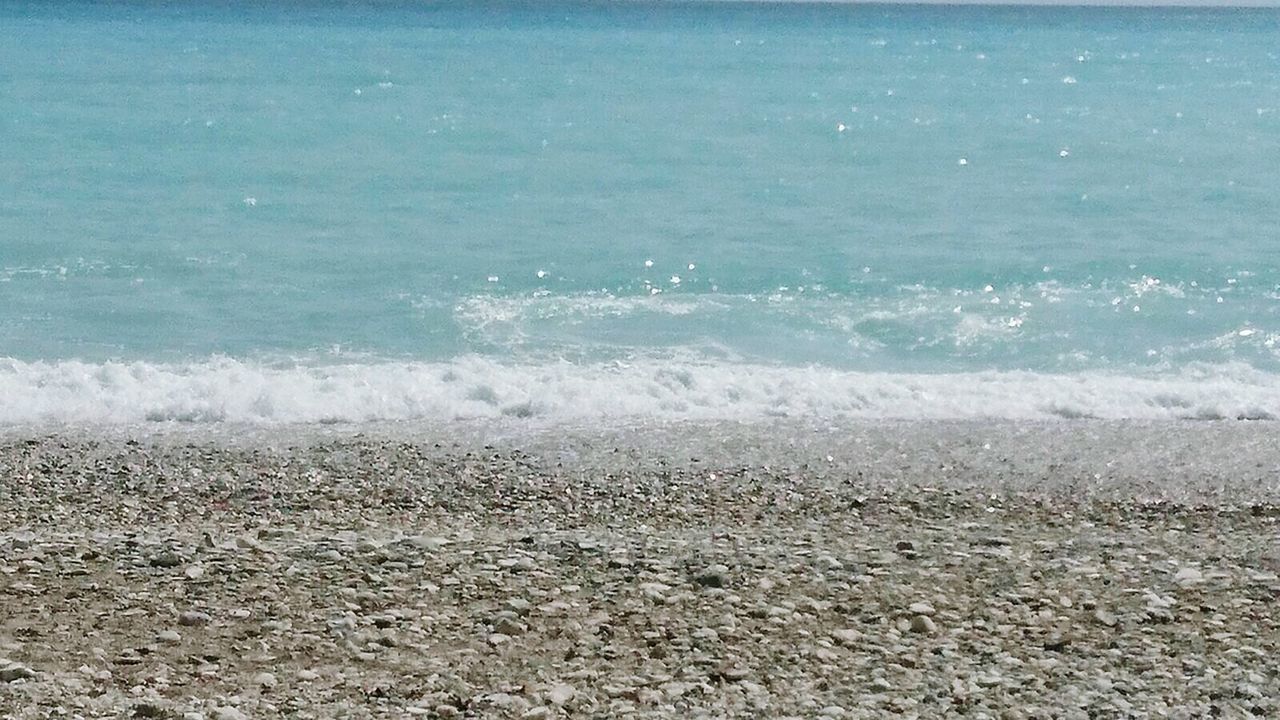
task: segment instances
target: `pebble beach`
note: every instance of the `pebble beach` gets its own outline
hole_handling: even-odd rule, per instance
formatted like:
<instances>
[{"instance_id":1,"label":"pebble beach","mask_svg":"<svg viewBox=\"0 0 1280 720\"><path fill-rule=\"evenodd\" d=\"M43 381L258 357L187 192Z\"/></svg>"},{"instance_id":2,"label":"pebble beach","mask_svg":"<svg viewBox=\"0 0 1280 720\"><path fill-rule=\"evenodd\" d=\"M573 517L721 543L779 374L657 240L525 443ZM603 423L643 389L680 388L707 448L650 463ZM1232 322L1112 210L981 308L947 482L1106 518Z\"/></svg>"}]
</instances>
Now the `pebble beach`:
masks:
<instances>
[{"instance_id":1,"label":"pebble beach","mask_svg":"<svg viewBox=\"0 0 1280 720\"><path fill-rule=\"evenodd\" d=\"M857 719L1092 720L1280 717L1280 73L1277 7L1280 0L835 2L554 0L483 2L0 2L0 720L586 720Z\"/></svg>"},{"instance_id":2,"label":"pebble beach","mask_svg":"<svg viewBox=\"0 0 1280 720\"><path fill-rule=\"evenodd\" d=\"M1026 426L938 422L825 428L722 426L599 432L454 433L397 427L211 436L196 430L8 432L0 450L0 718L271 718L952 717L1027 718L1269 716L1280 710L1280 516L1270 424L1071 422Z\"/></svg>"}]
</instances>

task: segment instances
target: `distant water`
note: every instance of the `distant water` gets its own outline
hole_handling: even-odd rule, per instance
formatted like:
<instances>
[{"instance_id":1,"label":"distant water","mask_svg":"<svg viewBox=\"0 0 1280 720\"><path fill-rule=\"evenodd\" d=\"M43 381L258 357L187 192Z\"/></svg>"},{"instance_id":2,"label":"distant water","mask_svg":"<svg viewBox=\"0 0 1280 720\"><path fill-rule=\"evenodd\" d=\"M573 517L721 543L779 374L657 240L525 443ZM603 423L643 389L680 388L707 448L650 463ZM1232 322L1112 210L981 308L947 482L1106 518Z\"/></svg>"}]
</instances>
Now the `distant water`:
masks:
<instances>
[{"instance_id":1,"label":"distant water","mask_svg":"<svg viewBox=\"0 0 1280 720\"><path fill-rule=\"evenodd\" d=\"M280 422L507 416L536 419L839 417L1280 417L1280 10L934 7L726 4L263 4L0 3L0 422L162 420Z\"/></svg>"}]
</instances>

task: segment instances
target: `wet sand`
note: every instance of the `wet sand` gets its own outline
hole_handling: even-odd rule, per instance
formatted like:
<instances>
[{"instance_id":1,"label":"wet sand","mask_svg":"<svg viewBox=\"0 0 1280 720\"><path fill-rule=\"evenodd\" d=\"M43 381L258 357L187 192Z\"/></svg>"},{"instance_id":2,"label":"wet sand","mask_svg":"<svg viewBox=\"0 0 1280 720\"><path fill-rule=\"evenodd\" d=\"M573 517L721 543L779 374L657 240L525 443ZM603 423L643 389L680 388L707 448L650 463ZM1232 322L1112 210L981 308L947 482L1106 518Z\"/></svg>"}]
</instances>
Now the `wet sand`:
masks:
<instances>
[{"instance_id":1,"label":"wet sand","mask_svg":"<svg viewBox=\"0 0 1280 720\"><path fill-rule=\"evenodd\" d=\"M361 428L8 430L0 442L0 717L545 717L1007 717L1242 716L1280 712L1280 491L1280 456L1272 423L1113 423L1074 421L1033 425L989 423L908 423L830 427L713 425L619 430L378 426Z\"/></svg>"}]
</instances>

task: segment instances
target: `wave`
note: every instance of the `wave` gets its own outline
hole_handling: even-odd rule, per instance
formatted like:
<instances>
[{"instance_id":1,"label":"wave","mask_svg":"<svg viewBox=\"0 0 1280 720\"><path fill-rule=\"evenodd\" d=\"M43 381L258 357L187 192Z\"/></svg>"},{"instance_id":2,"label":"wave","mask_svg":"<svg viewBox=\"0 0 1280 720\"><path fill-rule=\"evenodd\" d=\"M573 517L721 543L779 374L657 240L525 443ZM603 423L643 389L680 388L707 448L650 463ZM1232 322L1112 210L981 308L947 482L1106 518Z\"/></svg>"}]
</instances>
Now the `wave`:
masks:
<instances>
[{"instance_id":1,"label":"wave","mask_svg":"<svg viewBox=\"0 0 1280 720\"><path fill-rule=\"evenodd\" d=\"M1050 374L999 371L947 374L904 374L842 371L819 366L794 367L724 362L651 359L591 364L560 362L517 364L473 356L438 363L412 362L284 366L222 358L189 363L42 361L0 360L0 425L55 423L122 424L166 421L267 424L504 418L533 422L669 420L758 420L779 417L871 419L1041 419L1064 418L1150 419L1268 419L1280 417L1280 377L1241 365L1196 366L1162 374L1132 375L1106 373Z\"/></svg>"}]
</instances>

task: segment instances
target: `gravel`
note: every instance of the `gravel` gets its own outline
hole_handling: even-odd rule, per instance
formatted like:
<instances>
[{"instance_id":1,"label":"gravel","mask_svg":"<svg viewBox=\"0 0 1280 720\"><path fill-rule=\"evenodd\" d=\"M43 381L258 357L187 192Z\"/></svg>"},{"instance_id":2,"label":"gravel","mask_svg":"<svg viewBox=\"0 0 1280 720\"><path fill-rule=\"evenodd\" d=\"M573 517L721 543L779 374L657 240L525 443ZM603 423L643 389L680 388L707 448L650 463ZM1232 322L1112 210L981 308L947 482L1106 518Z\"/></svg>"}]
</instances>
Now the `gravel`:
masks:
<instances>
[{"instance_id":1,"label":"gravel","mask_svg":"<svg viewBox=\"0 0 1280 720\"><path fill-rule=\"evenodd\" d=\"M0 717L330 718L811 717L953 716L1041 718L1250 716L1280 713L1280 513L1269 486L1233 485L1195 465L1168 466L1170 492L1152 484L1150 466L1127 458L1106 481L1083 485L1072 473L1084 460L1062 457L1059 473L1040 476L1068 435L1101 437L1099 424L1067 422L1045 431L1037 452L1024 433L1006 462L960 459L1001 428L866 428L795 435L792 451L704 452L707 436L744 446L779 442L776 428L682 430L703 444L660 453L672 430L640 435L517 435L467 442L388 431L242 441L187 432L121 438L117 432L11 435L0 449ZM1109 448L1138 445L1156 430L1106 425ZM1208 440L1230 435L1215 424L1171 424L1167 434ZM1250 472L1270 472L1274 457L1254 448Z\"/></svg>"}]
</instances>

